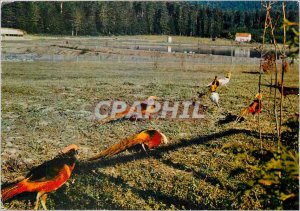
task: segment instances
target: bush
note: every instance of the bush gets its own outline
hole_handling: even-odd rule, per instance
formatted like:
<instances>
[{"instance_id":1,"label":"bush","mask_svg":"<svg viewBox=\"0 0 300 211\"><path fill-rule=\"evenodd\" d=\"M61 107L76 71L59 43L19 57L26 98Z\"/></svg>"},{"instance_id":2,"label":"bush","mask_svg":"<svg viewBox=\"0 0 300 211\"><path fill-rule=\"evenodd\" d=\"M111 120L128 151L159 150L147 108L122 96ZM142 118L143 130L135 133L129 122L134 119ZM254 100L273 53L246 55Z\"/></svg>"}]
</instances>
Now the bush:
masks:
<instances>
[{"instance_id":1,"label":"bush","mask_svg":"<svg viewBox=\"0 0 300 211\"><path fill-rule=\"evenodd\" d=\"M255 178L248 182L244 187L242 191L242 196L248 196L252 193L256 193L255 194L265 209L283 209L288 210L290 209L295 210L299 210L299 153L295 151L289 151L284 146L280 146L281 153L274 152L273 157L268 161L262 165L258 163L251 166L251 167L255 172Z\"/></svg>"}]
</instances>

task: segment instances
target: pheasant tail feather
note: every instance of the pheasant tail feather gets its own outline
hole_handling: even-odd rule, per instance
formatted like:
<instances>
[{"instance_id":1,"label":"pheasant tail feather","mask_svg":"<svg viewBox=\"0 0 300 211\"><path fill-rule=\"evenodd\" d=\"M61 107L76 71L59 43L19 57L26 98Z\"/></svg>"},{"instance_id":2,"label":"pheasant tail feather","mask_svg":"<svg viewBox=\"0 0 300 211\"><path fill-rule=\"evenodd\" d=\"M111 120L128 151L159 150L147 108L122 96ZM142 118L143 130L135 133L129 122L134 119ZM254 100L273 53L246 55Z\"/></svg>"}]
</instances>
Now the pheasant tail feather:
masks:
<instances>
[{"instance_id":1,"label":"pheasant tail feather","mask_svg":"<svg viewBox=\"0 0 300 211\"><path fill-rule=\"evenodd\" d=\"M135 145L143 143L144 140L140 139L137 139L133 137L131 137L123 140L102 151L93 157L89 159L90 161L105 157L110 156L116 155L117 154Z\"/></svg>"},{"instance_id":2,"label":"pheasant tail feather","mask_svg":"<svg viewBox=\"0 0 300 211\"><path fill-rule=\"evenodd\" d=\"M26 191L26 187L20 183L19 183L17 184L16 184L12 186L5 188L1 190L1 197L3 202L13 197Z\"/></svg>"},{"instance_id":3,"label":"pheasant tail feather","mask_svg":"<svg viewBox=\"0 0 300 211\"><path fill-rule=\"evenodd\" d=\"M248 108L245 108L236 119L236 122L238 122L243 116L247 114L248 110Z\"/></svg>"}]
</instances>

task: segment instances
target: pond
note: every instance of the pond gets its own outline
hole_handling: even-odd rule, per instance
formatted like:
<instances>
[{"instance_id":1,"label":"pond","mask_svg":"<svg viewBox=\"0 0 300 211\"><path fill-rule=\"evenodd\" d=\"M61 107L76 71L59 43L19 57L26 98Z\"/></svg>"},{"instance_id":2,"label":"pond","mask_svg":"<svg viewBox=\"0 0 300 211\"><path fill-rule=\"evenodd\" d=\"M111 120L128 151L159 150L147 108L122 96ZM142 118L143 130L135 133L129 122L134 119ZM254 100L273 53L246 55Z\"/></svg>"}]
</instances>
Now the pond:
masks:
<instances>
[{"instance_id":1,"label":"pond","mask_svg":"<svg viewBox=\"0 0 300 211\"><path fill-rule=\"evenodd\" d=\"M226 56L241 57L256 58L260 58L260 52L253 48L246 48L234 47L230 48L230 46L219 46L221 47L216 46L200 48L189 46L190 47L180 46L171 46L171 52L187 53L192 54L196 54L217 55ZM167 46L138 46L137 44L137 46L132 49L138 50L142 50L157 51L165 52L169 51ZM274 53L274 51L270 51L270 53Z\"/></svg>"}]
</instances>

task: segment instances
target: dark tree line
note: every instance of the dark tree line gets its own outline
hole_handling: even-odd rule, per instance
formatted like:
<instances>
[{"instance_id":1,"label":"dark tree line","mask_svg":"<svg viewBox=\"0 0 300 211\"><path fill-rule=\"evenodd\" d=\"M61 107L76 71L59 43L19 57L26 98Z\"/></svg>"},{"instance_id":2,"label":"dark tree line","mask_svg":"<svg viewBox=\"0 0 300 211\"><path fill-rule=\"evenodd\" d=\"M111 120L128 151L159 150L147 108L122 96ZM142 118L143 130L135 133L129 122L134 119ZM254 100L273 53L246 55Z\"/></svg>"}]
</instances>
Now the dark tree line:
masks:
<instances>
[{"instance_id":1,"label":"dark tree line","mask_svg":"<svg viewBox=\"0 0 300 211\"><path fill-rule=\"evenodd\" d=\"M247 10L231 10L227 8L206 5L193 2L13 2L2 6L2 10L1 21L2 27L8 27L19 28L24 30L31 34L75 35L125 35L148 34L157 34L180 35L206 37L217 37L232 38L236 32L248 32L252 33L255 40L259 41L263 29L265 13L263 9ZM287 16L290 21L295 21L298 17L297 8L292 9L287 11ZM276 17L281 15L281 11L277 9L272 16Z\"/></svg>"}]
</instances>

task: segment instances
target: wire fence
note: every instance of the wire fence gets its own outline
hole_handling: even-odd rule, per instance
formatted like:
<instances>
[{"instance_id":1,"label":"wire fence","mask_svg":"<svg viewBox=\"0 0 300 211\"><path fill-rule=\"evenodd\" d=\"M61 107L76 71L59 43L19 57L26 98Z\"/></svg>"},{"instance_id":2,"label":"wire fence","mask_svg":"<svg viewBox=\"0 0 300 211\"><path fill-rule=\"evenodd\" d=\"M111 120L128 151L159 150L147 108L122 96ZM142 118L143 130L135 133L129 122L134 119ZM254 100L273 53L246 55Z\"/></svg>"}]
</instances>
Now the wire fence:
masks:
<instances>
[{"instance_id":1,"label":"wire fence","mask_svg":"<svg viewBox=\"0 0 300 211\"><path fill-rule=\"evenodd\" d=\"M149 62L162 63L179 62L205 64L259 64L259 58L240 57L232 56L213 55L205 54L183 53L167 53L155 52L150 55L138 55L140 54L133 55L111 54L87 55L62 55L56 54L48 55L28 54L6 53L1 55L1 61L20 62L32 62L36 61L59 62L79 62L86 61L101 62L105 61L128 62Z\"/></svg>"}]
</instances>

